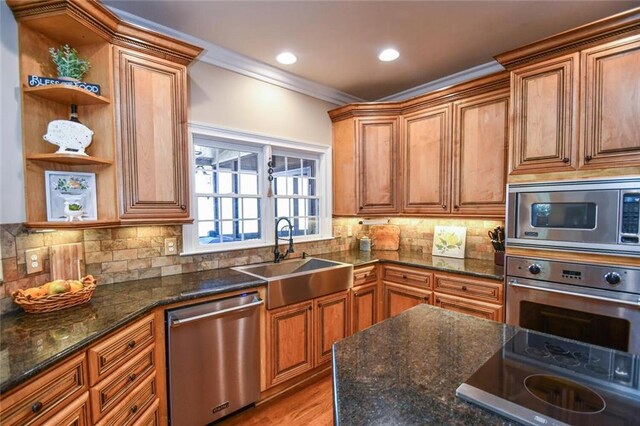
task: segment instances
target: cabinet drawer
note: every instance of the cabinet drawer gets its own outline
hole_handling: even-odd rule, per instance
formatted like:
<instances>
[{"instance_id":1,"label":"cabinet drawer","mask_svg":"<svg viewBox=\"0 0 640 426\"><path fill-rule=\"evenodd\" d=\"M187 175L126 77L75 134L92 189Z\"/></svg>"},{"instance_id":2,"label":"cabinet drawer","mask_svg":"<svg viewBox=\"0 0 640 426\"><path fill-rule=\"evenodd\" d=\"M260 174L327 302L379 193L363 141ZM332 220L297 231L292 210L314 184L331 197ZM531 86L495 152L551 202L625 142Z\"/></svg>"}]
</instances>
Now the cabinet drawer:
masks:
<instances>
[{"instance_id":1,"label":"cabinet drawer","mask_svg":"<svg viewBox=\"0 0 640 426\"><path fill-rule=\"evenodd\" d=\"M156 399L152 405L146 410L134 424L134 426L156 426L160 425L159 412L159 399Z\"/></svg>"},{"instance_id":2,"label":"cabinet drawer","mask_svg":"<svg viewBox=\"0 0 640 426\"><path fill-rule=\"evenodd\" d=\"M428 289L432 289L432 280L433 274L426 270L407 267L387 266L383 266L383 279L389 281L401 284L408 284Z\"/></svg>"},{"instance_id":3,"label":"cabinet drawer","mask_svg":"<svg viewBox=\"0 0 640 426\"><path fill-rule=\"evenodd\" d=\"M119 404L112 410L98 423L94 422L99 426L113 425L124 426L131 425L138 420L147 409L157 400L158 396L155 372L146 379L135 389Z\"/></svg>"},{"instance_id":4,"label":"cabinet drawer","mask_svg":"<svg viewBox=\"0 0 640 426\"><path fill-rule=\"evenodd\" d=\"M434 291L484 301L500 304L503 304L503 283L499 281L483 280L450 275L435 274L434 285Z\"/></svg>"},{"instance_id":5,"label":"cabinet drawer","mask_svg":"<svg viewBox=\"0 0 640 426\"><path fill-rule=\"evenodd\" d=\"M355 268L353 273L354 275L354 280L353 287L357 286L378 281L378 267L376 264L371 266L367 266Z\"/></svg>"},{"instance_id":6,"label":"cabinet drawer","mask_svg":"<svg viewBox=\"0 0 640 426\"><path fill-rule=\"evenodd\" d=\"M503 322L503 306L492 304L439 293L435 293L435 306L449 310L463 313L481 318L488 319L500 322Z\"/></svg>"},{"instance_id":7,"label":"cabinet drawer","mask_svg":"<svg viewBox=\"0 0 640 426\"><path fill-rule=\"evenodd\" d=\"M92 387L106 376L106 375L120 367L154 341L154 315L150 315L119 332L101 343L92 347L87 351L89 366L89 382Z\"/></svg>"},{"instance_id":8,"label":"cabinet drawer","mask_svg":"<svg viewBox=\"0 0 640 426\"><path fill-rule=\"evenodd\" d=\"M154 345L150 345L119 369L91 389L91 397L92 417L94 421L98 420L109 410L120 402L127 394L147 377L155 368L155 349Z\"/></svg>"},{"instance_id":9,"label":"cabinet drawer","mask_svg":"<svg viewBox=\"0 0 640 426\"><path fill-rule=\"evenodd\" d=\"M86 379L86 361L83 353L41 375L35 380L16 391L2 397L2 404L0 410L0 423L4 426L18 425L23 426L41 424L87 390Z\"/></svg>"},{"instance_id":10,"label":"cabinet drawer","mask_svg":"<svg viewBox=\"0 0 640 426\"><path fill-rule=\"evenodd\" d=\"M80 398L78 398L48 421L48 424L59 426L87 426L91 425L89 414L89 398L88 393L84 393Z\"/></svg>"}]
</instances>

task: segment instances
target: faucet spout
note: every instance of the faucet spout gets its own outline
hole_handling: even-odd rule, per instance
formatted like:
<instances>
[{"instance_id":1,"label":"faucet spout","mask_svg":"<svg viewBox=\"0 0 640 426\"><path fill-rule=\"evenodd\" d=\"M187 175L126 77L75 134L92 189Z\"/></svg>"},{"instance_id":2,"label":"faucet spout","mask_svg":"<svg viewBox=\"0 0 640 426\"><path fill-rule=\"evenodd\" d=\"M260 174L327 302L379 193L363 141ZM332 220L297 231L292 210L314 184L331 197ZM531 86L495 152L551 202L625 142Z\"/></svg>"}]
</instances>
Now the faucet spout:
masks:
<instances>
[{"instance_id":1,"label":"faucet spout","mask_svg":"<svg viewBox=\"0 0 640 426\"><path fill-rule=\"evenodd\" d=\"M274 241L275 245L274 250L274 263L278 263L282 259L286 258L289 253L294 253L293 238L293 227L291 222L287 217L276 218L275 228L275 232ZM281 239L285 239L278 236L278 227L279 223L283 220L287 222L287 226L289 230L289 239L288 237L289 244L288 249L283 253L280 252L278 242Z\"/></svg>"}]
</instances>

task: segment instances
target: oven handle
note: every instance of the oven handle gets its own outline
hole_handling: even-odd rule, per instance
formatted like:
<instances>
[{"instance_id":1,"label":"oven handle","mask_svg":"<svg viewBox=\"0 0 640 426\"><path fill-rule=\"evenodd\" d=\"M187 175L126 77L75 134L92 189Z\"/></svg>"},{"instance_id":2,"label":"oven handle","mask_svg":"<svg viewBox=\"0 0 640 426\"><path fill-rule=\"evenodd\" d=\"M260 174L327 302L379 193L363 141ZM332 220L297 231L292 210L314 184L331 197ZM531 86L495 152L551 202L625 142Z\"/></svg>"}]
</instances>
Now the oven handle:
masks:
<instances>
[{"instance_id":1,"label":"oven handle","mask_svg":"<svg viewBox=\"0 0 640 426\"><path fill-rule=\"evenodd\" d=\"M621 304L630 305L636 307L640 306L640 299L636 302L622 300L593 295L585 294L578 294L562 290L545 288L517 283L518 282L514 280L510 280L509 283L510 286L528 289L554 293L565 295L592 299Z\"/></svg>"}]
</instances>

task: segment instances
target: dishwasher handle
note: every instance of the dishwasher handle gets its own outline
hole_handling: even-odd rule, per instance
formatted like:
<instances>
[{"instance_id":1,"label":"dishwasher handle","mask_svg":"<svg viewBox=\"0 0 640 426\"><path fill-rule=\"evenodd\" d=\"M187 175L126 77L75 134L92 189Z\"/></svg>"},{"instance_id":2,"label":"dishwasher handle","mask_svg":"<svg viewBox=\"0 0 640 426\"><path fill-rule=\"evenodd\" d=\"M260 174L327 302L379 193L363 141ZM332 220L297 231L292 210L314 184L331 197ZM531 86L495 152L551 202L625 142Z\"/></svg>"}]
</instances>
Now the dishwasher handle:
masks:
<instances>
[{"instance_id":1,"label":"dishwasher handle","mask_svg":"<svg viewBox=\"0 0 640 426\"><path fill-rule=\"evenodd\" d=\"M263 299L255 298L258 299L254 301L245 305L238 306L220 310L214 311L199 315L194 316L181 319L172 319L170 326L175 327L191 322L200 320L219 316L233 312L241 311L247 309L256 307L264 303Z\"/></svg>"}]
</instances>

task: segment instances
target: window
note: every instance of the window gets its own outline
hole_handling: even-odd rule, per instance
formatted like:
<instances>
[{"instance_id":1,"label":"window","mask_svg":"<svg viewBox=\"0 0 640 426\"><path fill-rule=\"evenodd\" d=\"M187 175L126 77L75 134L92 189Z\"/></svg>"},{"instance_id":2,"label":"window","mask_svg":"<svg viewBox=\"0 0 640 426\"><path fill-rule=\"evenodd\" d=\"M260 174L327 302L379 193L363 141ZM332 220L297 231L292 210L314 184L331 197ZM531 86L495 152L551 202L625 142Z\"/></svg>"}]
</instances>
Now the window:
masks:
<instances>
[{"instance_id":1,"label":"window","mask_svg":"<svg viewBox=\"0 0 640 426\"><path fill-rule=\"evenodd\" d=\"M329 152L331 147L292 142L234 131L191 124L189 128L192 144L192 205L193 225L184 225L184 253L206 252L274 245L275 218L286 217L292 222L294 241L306 241L331 237L331 201L327 191L330 186ZM288 237L289 232L284 221L278 226L278 236ZM269 172L274 180L269 181Z\"/></svg>"}]
</instances>

